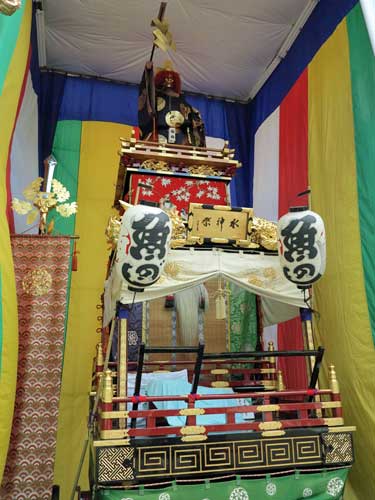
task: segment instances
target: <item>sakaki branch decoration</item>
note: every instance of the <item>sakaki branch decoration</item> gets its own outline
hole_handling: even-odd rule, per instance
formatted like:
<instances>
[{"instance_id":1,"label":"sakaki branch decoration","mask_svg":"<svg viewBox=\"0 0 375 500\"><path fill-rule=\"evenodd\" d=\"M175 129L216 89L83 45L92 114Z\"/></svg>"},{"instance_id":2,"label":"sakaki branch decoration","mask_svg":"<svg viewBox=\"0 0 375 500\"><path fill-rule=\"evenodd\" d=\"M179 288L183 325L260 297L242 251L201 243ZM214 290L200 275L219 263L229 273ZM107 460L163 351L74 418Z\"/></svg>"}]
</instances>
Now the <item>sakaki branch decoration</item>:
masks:
<instances>
[{"instance_id":1,"label":"sakaki branch decoration","mask_svg":"<svg viewBox=\"0 0 375 500\"><path fill-rule=\"evenodd\" d=\"M27 224L33 224L39 215L40 216L39 229L40 234L51 234L54 227L54 219L51 219L47 228L47 216L53 209L61 217L67 218L77 213L77 204L75 201L67 203L70 197L70 192L64 187L62 183L55 179L51 180L51 191L42 191L43 177L38 177L27 186L23 192L25 200L21 200L17 198L12 198L12 209L17 213L21 215L27 215Z\"/></svg>"}]
</instances>

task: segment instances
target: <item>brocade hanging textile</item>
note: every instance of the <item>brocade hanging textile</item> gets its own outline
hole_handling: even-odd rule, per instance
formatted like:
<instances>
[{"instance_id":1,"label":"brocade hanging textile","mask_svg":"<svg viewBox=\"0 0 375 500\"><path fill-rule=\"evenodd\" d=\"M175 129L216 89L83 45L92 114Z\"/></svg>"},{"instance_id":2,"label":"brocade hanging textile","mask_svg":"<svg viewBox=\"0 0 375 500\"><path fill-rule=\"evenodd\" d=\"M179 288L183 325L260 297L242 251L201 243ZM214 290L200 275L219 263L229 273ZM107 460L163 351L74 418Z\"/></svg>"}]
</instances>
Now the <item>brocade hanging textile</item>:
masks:
<instances>
[{"instance_id":1,"label":"brocade hanging textile","mask_svg":"<svg viewBox=\"0 0 375 500\"><path fill-rule=\"evenodd\" d=\"M15 235L11 239L17 287L19 326L19 352L16 397L12 429L7 459L0 495L1 500L50 500L52 490L57 427L67 302L67 293L70 259L70 237L35 236Z\"/></svg>"},{"instance_id":2,"label":"brocade hanging textile","mask_svg":"<svg viewBox=\"0 0 375 500\"><path fill-rule=\"evenodd\" d=\"M258 340L257 310L256 299L256 295L247 291L233 283L229 283L229 288L230 292L229 299L229 317L228 326L230 330L230 351L238 352L241 351L256 351Z\"/></svg>"}]
</instances>

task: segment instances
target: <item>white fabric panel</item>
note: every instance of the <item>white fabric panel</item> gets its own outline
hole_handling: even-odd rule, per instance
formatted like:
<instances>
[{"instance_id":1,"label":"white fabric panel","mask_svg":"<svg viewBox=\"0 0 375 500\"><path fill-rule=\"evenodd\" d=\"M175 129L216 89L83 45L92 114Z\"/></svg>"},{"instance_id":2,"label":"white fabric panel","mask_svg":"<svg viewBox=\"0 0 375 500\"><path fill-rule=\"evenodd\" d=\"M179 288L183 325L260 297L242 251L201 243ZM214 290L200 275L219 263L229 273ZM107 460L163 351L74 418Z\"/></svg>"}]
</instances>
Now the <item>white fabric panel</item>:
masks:
<instances>
[{"instance_id":1,"label":"white fabric panel","mask_svg":"<svg viewBox=\"0 0 375 500\"><path fill-rule=\"evenodd\" d=\"M208 148L219 149L223 149L224 147L224 142L225 142L223 138L221 138L206 136L206 147Z\"/></svg>"},{"instance_id":2,"label":"white fabric panel","mask_svg":"<svg viewBox=\"0 0 375 500\"><path fill-rule=\"evenodd\" d=\"M24 200L22 192L29 183L38 177L38 107L37 96L34 91L32 84L31 75L29 71L26 85L25 92L15 129L12 146L11 155L11 190L12 196ZM30 234L34 234L38 233L38 225L32 229L26 223L26 215L19 215L14 212L15 232L20 233L26 230Z\"/></svg>"},{"instance_id":3,"label":"white fabric panel","mask_svg":"<svg viewBox=\"0 0 375 500\"><path fill-rule=\"evenodd\" d=\"M280 267L278 256L237 253L230 253L214 250L192 250L171 250L168 255L165 269L160 280L135 297L135 302L141 302L156 299L202 283L216 276L221 276L252 292L277 302L285 316L285 313L279 303L300 307L305 307L302 291L285 279ZM104 306L104 324L107 325L113 316L115 305L118 300L125 304L133 303L134 294L127 290L127 286L121 275L121 269L114 268L105 285ZM278 323L277 312L273 316L267 314L267 322L273 318Z\"/></svg>"},{"instance_id":4,"label":"white fabric panel","mask_svg":"<svg viewBox=\"0 0 375 500\"><path fill-rule=\"evenodd\" d=\"M277 301L270 299L267 297L262 297L262 307L264 326L267 326L286 321L295 317L299 315L299 308L293 305L287 304Z\"/></svg>"},{"instance_id":5,"label":"white fabric panel","mask_svg":"<svg viewBox=\"0 0 375 500\"><path fill-rule=\"evenodd\" d=\"M253 199L254 215L276 222L278 219L278 202L279 180L279 107L262 123L255 135L254 156L254 170Z\"/></svg>"},{"instance_id":6,"label":"white fabric panel","mask_svg":"<svg viewBox=\"0 0 375 500\"><path fill-rule=\"evenodd\" d=\"M156 65L167 58L172 59L181 75L184 89L206 94L246 100L251 90L275 56L310 0L237 0L231 3L224 0L169 0L166 15L178 50L168 55L157 49L155 56ZM161 0L89 0L44 0L46 32L47 66L80 73L86 73L136 83L140 81L144 65L150 56L153 37L150 26L151 19L157 16Z\"/></svg>"},{"instance_id":7,"label":"white fabric panel","mask_svg":"<svg viewBox=\"0 0 375 500\"><path fill-rule=\"evenodd\" d=\"M278 351L278 334L277 336L278 330L278 326L277 324L269 326L263 328L263 341L264 347L267 351L269 341L272 341L274 345L274 349Z\"/></svg>"}]
</instances>

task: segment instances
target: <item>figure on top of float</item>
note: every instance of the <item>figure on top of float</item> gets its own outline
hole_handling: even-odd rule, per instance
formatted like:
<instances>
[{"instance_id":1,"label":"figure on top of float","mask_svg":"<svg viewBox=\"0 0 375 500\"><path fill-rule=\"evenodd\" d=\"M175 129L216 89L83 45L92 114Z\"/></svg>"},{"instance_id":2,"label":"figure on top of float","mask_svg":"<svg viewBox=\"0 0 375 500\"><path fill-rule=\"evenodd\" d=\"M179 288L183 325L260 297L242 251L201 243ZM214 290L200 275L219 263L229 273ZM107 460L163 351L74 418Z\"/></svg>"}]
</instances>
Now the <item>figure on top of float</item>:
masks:
<instances>
[{"instance_id":1,"label":"figure on top of float","mask_svg":"<svg viewBox=\"0 0 375 500\"><path fill-rule=\"evenodd\" d=\"M168 60L162 68L157 69L154 77L152 61L146 64L139 90L138 117L141 140L205 147L205 136L204 125L198 110L192 107L181 94L181 80L179 74L173 70L172 63Z\"/></svg>"}]
</instances>

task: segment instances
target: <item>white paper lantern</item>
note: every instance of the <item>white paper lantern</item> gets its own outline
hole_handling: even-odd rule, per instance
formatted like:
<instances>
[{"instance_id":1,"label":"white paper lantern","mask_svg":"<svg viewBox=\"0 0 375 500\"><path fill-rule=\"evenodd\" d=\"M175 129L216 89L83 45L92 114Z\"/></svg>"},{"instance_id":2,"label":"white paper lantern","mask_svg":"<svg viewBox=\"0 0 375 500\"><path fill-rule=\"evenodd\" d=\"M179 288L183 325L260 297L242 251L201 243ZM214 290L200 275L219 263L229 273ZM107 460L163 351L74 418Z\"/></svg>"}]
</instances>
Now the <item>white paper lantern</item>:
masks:
<instances>
[{"instance_id":1,"label":"white paper lantern","mask_svg":"<svg viewBox=\"0 0 375 500\"><path fill-rule=\"evenodd\" d=\"M282 269L285 276L288 280L298 285L299 288L308 288L324 274L326 262L325 230L322 218L317 214L305 207L292 207L287 214L281 217L278 223L278 232L279 256Z\"/></svg>"},{"instance_id":2,"label":"white paper lantern","mask_svg":"<svg viewBox=\"0 0 375 500\"><path fill-rule=\"evenodd\" d=\"M166 213L158 208L145 205L137 205L127 209L122 219L117 249L116 264L117 271L128 284L128 290L142 292L145 288L155 283L159 278L165 264L171 236L172 230L170 219Z\"/></svg>"}]
</instances>

